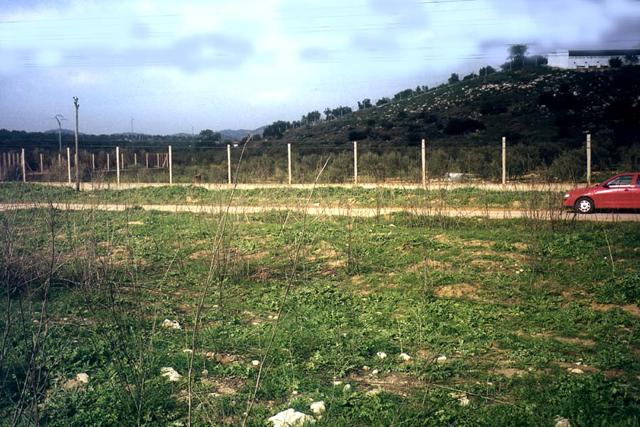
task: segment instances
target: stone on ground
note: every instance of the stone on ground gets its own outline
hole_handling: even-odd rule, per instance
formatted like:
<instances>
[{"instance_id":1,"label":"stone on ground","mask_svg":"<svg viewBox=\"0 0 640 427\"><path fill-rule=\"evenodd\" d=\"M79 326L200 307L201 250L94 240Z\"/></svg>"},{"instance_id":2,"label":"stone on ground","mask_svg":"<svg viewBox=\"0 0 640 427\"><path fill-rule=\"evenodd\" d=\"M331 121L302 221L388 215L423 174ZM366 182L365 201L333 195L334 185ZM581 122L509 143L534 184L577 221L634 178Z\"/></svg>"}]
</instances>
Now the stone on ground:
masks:
<instances>
[{"instance_id":1,"label":"stone on ground","mask_svg":"<svg viewBox=\"0 0 640 427\"><path fill-rule=\"evenodd\" d=\"M181 378L182 376L176 371L171 367L162 367L161 370L161 375L166 378L171 382L178 382Z\"/></svg>"},{"instance_id":2,"label":"stone on ground","mask_svg":"<svg viewBox=\"0 0 640 427\"><path fill-rule=\"evenodd\" d=\"M315 419L311 416L297 411L295 411L292 407L269 418L268 421L272 423L273 427L299 427L303 426L305 422L314 423Z\"/></svg>"}]
</instances>

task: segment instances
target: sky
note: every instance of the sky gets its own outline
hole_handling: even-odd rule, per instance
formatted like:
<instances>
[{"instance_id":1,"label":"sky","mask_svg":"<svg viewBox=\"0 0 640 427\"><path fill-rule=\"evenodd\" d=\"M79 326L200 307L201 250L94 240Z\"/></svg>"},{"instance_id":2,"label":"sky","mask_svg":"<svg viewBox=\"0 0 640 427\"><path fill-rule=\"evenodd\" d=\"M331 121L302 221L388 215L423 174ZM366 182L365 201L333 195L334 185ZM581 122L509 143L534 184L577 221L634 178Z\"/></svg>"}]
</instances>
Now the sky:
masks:
<instances>
[{"instance_id":1,"label":"sky","mask_svg":"<svg viewBox=\"0 0 640 427\"><path fill-rule=\"evenodd\" d=\"M63 114L67 119L63 127L74 128L73 96L79 97L80 132L95 133L142 132L152 134L197 133L203 129L254 129L277 120L296 120L310 111L345 105L355 108L358 101L368 97L373 101L408 88L443 83L453 71L465 75L485 65L498 66L506 60L509 45L524 42L532 54L547 54L559 49L640 47L640 0L256 0L160 1L142 0L78 1L0 0L0 128L35 131L58 128L53 116Z\"/></svg>"}]
</instances>

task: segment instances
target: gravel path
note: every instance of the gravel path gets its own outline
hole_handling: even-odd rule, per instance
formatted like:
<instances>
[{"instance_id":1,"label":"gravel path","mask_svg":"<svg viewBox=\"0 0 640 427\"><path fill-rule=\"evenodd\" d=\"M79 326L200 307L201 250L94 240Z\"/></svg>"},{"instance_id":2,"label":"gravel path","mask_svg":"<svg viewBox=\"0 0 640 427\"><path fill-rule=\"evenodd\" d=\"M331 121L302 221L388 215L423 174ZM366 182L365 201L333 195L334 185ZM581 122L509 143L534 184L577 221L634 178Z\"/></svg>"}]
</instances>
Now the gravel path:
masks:
<instances>
[{"instance_id":1,"label":"gravel path","mask_svg":"<svg viewBox=\"0 0 640 427\"><path fill-rule=\"evenodd\" d=\"M543 220L560 219L606 222L619 222L623 221L640 222L640 214L611 212L586 215L577 215L571 212L563 211L548 211L542 210L532 211L509 209L446 209L436 208L432 209L418 208L389 207L377 209L373 208L351 208L310 206L305 208L304 206L243 206L201 205L150 204L144 205L106 204L46 203L29 203L0 204L0 211L52 208L63 210L73 210L77 211L86 210L121 211L134 207L149 211L155 211L179 213L198 213L215 214L227 211L234 214L250 214L274 211L290 211L302 213L306 211L309 215L318 216L337 216L374 217L378 215L386 215L398 212L405 212L419 215L455 217L460 218L478 218L501 219L526 218Z\"/></svg>"}]
</instances>

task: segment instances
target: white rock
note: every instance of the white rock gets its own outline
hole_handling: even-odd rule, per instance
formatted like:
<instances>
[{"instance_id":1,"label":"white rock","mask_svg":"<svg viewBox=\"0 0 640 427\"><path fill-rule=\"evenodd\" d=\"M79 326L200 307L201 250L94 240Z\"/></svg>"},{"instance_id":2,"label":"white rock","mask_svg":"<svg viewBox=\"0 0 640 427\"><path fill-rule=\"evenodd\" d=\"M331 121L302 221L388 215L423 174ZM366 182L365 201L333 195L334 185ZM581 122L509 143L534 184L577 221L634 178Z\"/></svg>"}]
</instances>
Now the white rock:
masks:
<instances>
[{"instance_id":1,"label":"white rock","mask_svg":"<svg viewBox=\"0 0 640 427\"><path fill-rule=\"evenodd\" d=\"M317 401L310 404L310 408L313 414L317 416L319 416L323 414L326 410L325 402L323 401Z\"/></svg>"},{"instance_id":2,"label":"white rock","mask_svg":"<svg viewBox=\"0 0 640 427\"><path fill-rule=\"evenodd\" d=\"M439 363L443 363L447 361L447 357L443 355L441 356L440 356L435 360Z\"/></svg>"},{"instance_id":3,"label":"white rock","mask_svg":"<svg viewBox=\"0 0 640 427\"><path fill-rule=\"evenodd\" d=\"M411 360L411 356L410 356L406 353L402 352L399 356L400 359L404 361L409 361Z\"/></svg>"},{"instance_id":4,"label":"white rock","mask_svg":"<svg viewBox=\"0 0 640 427\"><path fill-rule=\"evenodd\" d=\"M369 371L370 370L369 366L365 365L364 365L362 369L365 371Z\"/></svg>"},{"instance_id":5,"label":"white rock","mask_svg":"<svg viewBox=\"0 0 640 427\"><path fill-rule=\"evenodd\" d=\"M88 374L84 373L78 373L76 376L76 381L81 384L86 384L89 382L89 378Z\"/></svg>"},{"instance_id":6,"label":"white rock","mask_svg":"<svg viewBox=\"0 0 640 427\"><path fill-rule=\"evenodd\" d=\"M371 375L376 375L380 372L379 371L378 369L374 369L371 373Z\"/></svg>"},{"instance_id":7,"label":"white rock","mask_svg":"<svg viewBox=\"0 0 640 427\"><path fill-rule=\"evenodd\" d=\"M170 382L178 382L181 378L182 376L176 371L171 367L162 367L161 370L161 374L162 376L167 378Z\"/></svg>"},{"instance_id":8,"label":"white rock","mask_svg":"<svg viewBox=\"0 0 640 427\"><path fill-rule=\"evenodd\" d=\"M181 328L181 324L180 326L179 322L170 320L169 319L165 319L162 324L162 327L168 329L173 329L180 330Z\"/></svg>"},{"instance_id":9,"label":"white rock","mask_svg":"<svg viewBox=\"0 0 640 427\"><path fill-rule=\"evenodd\" d=\"M458 401L459 401L460 406L468 406L470 403L470 401L466 395L462 395L464 396L459 397Z\"/></svg>"},{"instance_id":10,"label":"white rock","mask_svg":"<svg viewBox=\"0 0 640 427\"><path fill-rule=\"evenodd\" d=\"M193 353L192 349L183 349L183 353Z\"/></svg>"},{"instance_id":11,"label":"white rock","mask_svg":"<svg viewBox=\"0 0 640 427\"><path fill-rule=\"evenodd\" d=\"M379 359L385 359L387 356L388 355L384 352L377 352L376 354Z\"/></svg>"},{"instance_id":12,"label":"white rock","mask_svg":"<svg viewBox=\"0 0 640 427\"><path fill-rule=\"evenodd\" d=\"M342 383L342 381L338 380L334 380L332 384L335 386L341 385Z\"/></svg>"},{"instance_id":13,"label":"white rock","mask_svg":"<svg viewBox=\"0 0 640 427\"><path fill-rule=\"evenodd\" d=\"M269 418L268 421L272 423L274 427L297 427L302 426L306 422L313 423L316 421L313 417L297 411L291 408L290 408Z\"/></svg>"},{"instance_id":14,"label":"white rock","mask_svg":"<svg viewBox=\"0 0 640 427\"><path fill-rule=\"evenodd\" d=\"M584 374L584 371L582 369L578 368L570 368L567 370L571 373L576 374Z\"/></svg>"},{"instance_id":15,"label":"white rock","mask_svg":"<svg viewBox=\"0 0 640 427\"><path fill-rule=\"evenodd\" d=\"M258 360L252 360L252 363L251 361L252 366L256 367L260 365L260 361Z\"/></svg>"},{"instance_id":16,"label":"white rock","mask_svg":"<svg viewBox=\"0 0 640 427\"><path fill-rule=\"evenodd\" d=\"M345 384L344 388L343 386L343 391L345 392L349 392L351 389L351 385L349 384Z\"/></svg>"},{"instance_id":17,"label":"white rock","mask_svg":"<svg viewBox=\"0 0 640 427\"><path fill-rule=\"evenodd\" d=\"M571 425L569 419L558 416L556 416L554 420L555 422L555 427L571 427Z\"/></svg>"}]
</instances>

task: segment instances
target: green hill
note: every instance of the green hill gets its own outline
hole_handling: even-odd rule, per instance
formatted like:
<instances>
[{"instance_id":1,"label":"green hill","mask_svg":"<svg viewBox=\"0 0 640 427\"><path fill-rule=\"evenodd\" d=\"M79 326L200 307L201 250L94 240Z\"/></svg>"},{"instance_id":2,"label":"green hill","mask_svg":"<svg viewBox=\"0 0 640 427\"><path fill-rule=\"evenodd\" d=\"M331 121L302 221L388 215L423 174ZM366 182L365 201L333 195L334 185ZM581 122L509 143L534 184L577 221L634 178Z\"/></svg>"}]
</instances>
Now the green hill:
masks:
<instances>
[{"instance_id":1,"label":"green hill","mask_svg":"<svg viewBox=\"0 0 640 427\"><path fill-rule=\"evenodd\" d=\"M356 139L363 148L379 152L397 150L402 153L420 144L422 138L427 138L432 162L434 156L442 158L441 165L433 164L430 171L436 175L449 169L489 176L496 175L501 137L506 135L509 147L510 175L515 176L542 169L559 178L578 177L582 172L586 130L592 133L595 169L640 168L640 66L585 72L542 67L514 72L500 72L438 87L424 92L412 92L407 98L353 112L342 117L287 130L282 137L282 141L315 146L340 146Z\"/></svg>"}]
</instances>

